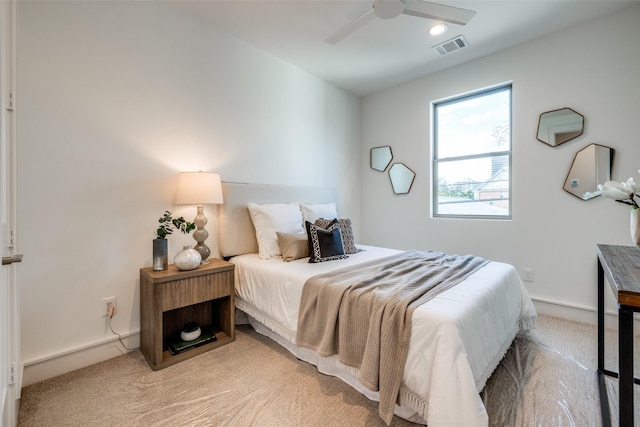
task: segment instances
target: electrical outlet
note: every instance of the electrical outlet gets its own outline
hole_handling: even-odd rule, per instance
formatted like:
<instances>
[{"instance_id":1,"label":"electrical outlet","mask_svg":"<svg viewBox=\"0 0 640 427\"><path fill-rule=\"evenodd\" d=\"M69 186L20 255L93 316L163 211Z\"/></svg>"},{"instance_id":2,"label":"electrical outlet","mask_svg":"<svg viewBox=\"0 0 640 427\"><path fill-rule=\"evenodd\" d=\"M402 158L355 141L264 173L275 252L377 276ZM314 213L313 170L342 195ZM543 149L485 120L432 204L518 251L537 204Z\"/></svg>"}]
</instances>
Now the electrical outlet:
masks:
<instances>
[{"instance_id":1,"label":"electrical outlet","mask_svg":"<svg viewBox=\"0 0 640 427\"><path fill-rule=\"evenodd\" d=\"M523 280L529 282L533 282L534 280L534 270L531 268L523 268Z\"/></svg>"},{"instance_id":2,"label":"electrical outlet","mask_svg":"<svg viewBox=\"0 0 640 427\"><path fill-rule=\"evenodd\" d=\"M113 297L109 297L105 298L102 299L102 317L111 317L116 314L117 310L117 299L114 295Z\"/></svg>"}]
</instances>

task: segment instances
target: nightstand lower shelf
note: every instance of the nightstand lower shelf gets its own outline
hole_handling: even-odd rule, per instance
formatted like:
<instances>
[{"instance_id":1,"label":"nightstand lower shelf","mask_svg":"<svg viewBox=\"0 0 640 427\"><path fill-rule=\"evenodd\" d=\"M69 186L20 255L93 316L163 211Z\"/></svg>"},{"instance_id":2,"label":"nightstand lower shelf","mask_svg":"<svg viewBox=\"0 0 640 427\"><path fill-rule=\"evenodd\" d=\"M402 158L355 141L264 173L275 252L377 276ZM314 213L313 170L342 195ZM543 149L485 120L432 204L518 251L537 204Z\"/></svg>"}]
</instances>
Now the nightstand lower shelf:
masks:
<instances>
[{"instance_id":1,"label":"nightstand lower shelf","mask_svg":"<svg viewBox=\"0 0 640 427\"><path fill-rule=\"evenodd\" d=\"M217 348L234 341L234 340L225 333L220 331L216 333L216 341L199 346L174 355L168 350L163 350L162 355L162 361L160 365L154 365L147 357L147 361L153 370L159 370L178 363Z\"/></svg>"}]
</instances>

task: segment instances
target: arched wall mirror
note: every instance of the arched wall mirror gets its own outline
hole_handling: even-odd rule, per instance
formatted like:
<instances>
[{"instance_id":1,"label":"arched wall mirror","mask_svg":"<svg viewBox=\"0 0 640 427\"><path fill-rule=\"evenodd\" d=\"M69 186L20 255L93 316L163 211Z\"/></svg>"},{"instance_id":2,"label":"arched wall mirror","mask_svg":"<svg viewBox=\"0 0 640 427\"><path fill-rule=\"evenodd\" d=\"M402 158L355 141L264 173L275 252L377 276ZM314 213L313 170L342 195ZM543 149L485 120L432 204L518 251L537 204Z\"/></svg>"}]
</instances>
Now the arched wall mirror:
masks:
<instances>
[{"instance_id":1,"label":"arched wall mirror","mask_svg":"<svg viewBox=\"0 0 640 427\"><path fill-rule=\"evenodd\" d=\"M551 146L557 146L577 137L583 133L584 125L584 116L569 108L564 108L543 113L540 115L539 120L537 135L538 140Z\"/></svg>"},{"instance_id":2,"label":"arched wall mirror","mask_svg":"<svg viewBox=\"0 0 640 427\"><path fill-rule=\"evenodd\" d=\"M588 200L598 196L597 189L598 184L603 184L611 179L611 171L613 163L614 149L604 146L596 144L591 144L581 150L576 154L564 184L563 189L573 195L583 200Z\"/></svg>"},{"instance_id":3,"label":"arched wall mirror","mask_svg":"<svg viewBox=\"0 0 640 427\"><path fill-rule=\"evenodd\" d=\"M410 190L415 177L415 173L405 165L402 163L394 163L389 170L389 175L391 182L392 187L395 194L407 194Z\"/></svg>"},{"instance_id":4,"label":"arched wall mirror","mask_svg":"<svg viewBox=\"0 0 640 427\"><path fill-rule=\"evenodd\" d=\"M390 146L384 146L382 147L375 147L370 150L370 165L372 169L379 171L384 172L391 162L393 158L392 152Z\"/></svg>"}]
</instances>

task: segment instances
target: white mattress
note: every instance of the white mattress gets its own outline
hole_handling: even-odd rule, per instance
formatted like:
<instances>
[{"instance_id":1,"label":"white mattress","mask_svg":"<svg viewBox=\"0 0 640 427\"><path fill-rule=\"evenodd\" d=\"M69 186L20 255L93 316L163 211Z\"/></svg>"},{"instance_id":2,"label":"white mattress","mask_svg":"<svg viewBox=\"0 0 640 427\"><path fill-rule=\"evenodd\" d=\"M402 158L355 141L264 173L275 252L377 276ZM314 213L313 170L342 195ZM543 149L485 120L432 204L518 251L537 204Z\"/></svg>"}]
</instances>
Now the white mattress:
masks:
<instances>
[{"instance_id":1,"label":"white mattress","mask_svg":"<svg viewBox=\"0 0 640 427\"><path fill-rule=\"evenodd\" d=\"M400 407L396 407L396 414L413 422L427 423L430 427L447 426L487 426L488 420L487 413L479 395L487 380L506 352L517 332L534 324L536 314L532 303L514 267L505 263L491 262L458 285L436 297L413 312L412 333L400 394ZM338 376L370 398L377 401L377 393L369 391L357 381L357 370L341 365L335 357L323 358L295 345L298 310L304 282L311 276L394 254L396 250L359 245L364 251L350 255L347 259L314 264L306 258L290 262L260 259L257 254L247 254L231 258L236 267L236 306L266 327L258 329L275 339L298 357L316 365L321 372Z\"/></svg>"}]
</instances>

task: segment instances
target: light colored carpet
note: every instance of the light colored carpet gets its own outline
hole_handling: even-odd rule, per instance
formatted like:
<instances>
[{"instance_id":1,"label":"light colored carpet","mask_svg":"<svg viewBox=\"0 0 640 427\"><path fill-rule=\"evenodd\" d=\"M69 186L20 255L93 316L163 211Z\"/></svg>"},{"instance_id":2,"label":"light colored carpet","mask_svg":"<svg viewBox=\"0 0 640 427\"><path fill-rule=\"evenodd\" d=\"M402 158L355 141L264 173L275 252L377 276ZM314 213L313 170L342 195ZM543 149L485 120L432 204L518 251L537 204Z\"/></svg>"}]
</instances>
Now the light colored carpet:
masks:
<instances>
[{"instance_id":1,"label":"light colored carpet","mask_svg":"<svg viewBox=\"0 0 640 427\"><path fill-rule=\"evenodd\" d=\"M370 401L338 379L318 373L314 366L300 361L269 339L258 334L247 326L238 326L235 342L160 371L153 372L138 351L23 388L18 426L219 426L318 426L384 426L377 412L377 403ZM518 338L488 382L482 395L493 426L600 426L600 410L595 370L597 363L596 327L540 315L536 332L528 337ZM615 332L607 331L607 367L616 371ZM615 380L608 380L613 413L617 414ZM416 425L394 416L392 426ZM640 402L640 396L636 390L636 402ZM640 412L636 403L636 415Z\"/></svg>"}]
</instances>

